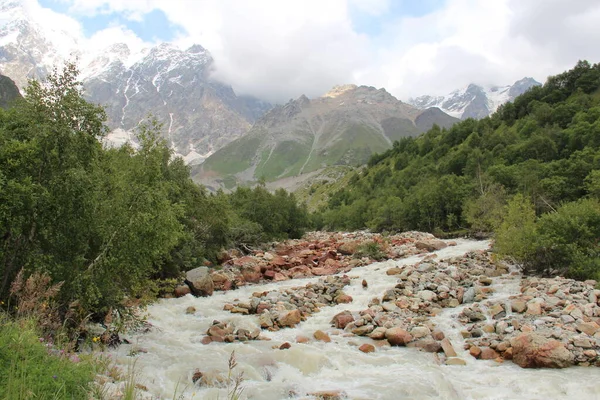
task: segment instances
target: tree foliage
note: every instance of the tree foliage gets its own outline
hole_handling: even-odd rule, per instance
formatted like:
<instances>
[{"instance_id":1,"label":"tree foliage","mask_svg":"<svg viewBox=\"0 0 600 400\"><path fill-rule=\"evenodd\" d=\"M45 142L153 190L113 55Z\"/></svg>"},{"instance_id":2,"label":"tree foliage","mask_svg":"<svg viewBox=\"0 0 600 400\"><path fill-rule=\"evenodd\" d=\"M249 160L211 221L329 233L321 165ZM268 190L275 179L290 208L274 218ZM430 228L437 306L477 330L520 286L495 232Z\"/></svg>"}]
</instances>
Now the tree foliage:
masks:
<instances>
[{"instance_id":1,"label":"tree foliage","mask_svg":"<svg viewBox=\"0 0 600 400\"><path fill-rule=\"evenodd\" d=\"M54 282L63 282L58 299L63 313L75 305L82 314L101 315L111 309L122 307L125 298L144 294L150 278L176 277L183 271L202 265L208 260L213 260L223 247L235 245L242 231L251 225L257 234L256 241L300 236L309 222L305 208L297 205L294 196L282 190L272 194L262 187L254 189L240 189L232 195L211 194L191 181L188 169L180 158L174 158L160 134L161 126L151 119L140 125L137 132L139 147L104 148L99 140L106 134L104 109L84 101L75 65L69 64L61 71L56 71L43 83L31 81L23 100L10 110L0 110L0 277L0 299L6 299L12 282L19 271L47 273Z\"/></svg>"}]
</instances>

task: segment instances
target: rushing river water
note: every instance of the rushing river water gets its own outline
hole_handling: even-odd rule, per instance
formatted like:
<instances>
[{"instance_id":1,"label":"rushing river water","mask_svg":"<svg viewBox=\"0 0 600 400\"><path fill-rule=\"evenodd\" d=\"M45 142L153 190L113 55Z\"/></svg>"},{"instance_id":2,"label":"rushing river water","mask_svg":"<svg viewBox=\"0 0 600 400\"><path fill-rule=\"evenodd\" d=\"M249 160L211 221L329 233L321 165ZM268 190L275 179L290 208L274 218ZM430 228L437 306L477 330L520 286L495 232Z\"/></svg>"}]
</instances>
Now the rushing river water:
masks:
<instances>
[{"instance_id":1,"label":"rushing river water","mask_svg":"<svg viewBox=\"0 0 600 400\"><path fill-rule=\"evenodd\" d=\"M127 336L133 344L120 347L111 354L124 369L135 362L136 379L147 388L151 399L177 399L227 399L227 389L197 387L191 381L195 369L205 372L216 371L226 374L228 357L235 350L238 365L234 372L244 372L243 398L259 400L312 399L309 393L326 390L343 390L349 399L511 399L600 399L600 369L577 367L561 370L525 370L509 362L477 361L461 348L464 344L459 327L452 317L460 312L460 308L444 310L434 321L451 340L460 357L467 361L467 366L439 365L436 356L413 348L393 347L379 347L374 353L364 354L358 350L357 344L372 343L369 338L339 335L330 325L331 317L344 310L359 311L367 308L371 299L380 296L396 284L397 277L384 274L389 267L419 262L420 258L412 257L402 260L381 262L354 269L348 273L353 282L343 290L354 298L352 303L323 308L293 329L283 329L277 332L262 331L269 341L200 344L202 339L213 320L230 321L238 328L254 329L258 327L258 316L244 316L223 311L224 304L237 300L246 301L257 291L277 290L304 285L318 278L302 279L247 287L227 292L217 292L209 298L195 298L189 295L183 298L162 300L148 308L149 320L155 328L150 333ZM487 248L488 243L458 239L458 245L437 252L439 258L461 255L469 251ZM495 278L496 299L509 296L519 290L519 276ZM296 344L296 336L302 335L312 338L312 334L319 329L330 333L331 343L312 341L305 344ZM272 349L286 340L293 345L287 350ZM188 316L185 311L188 306L196 307L197 313ZM132 348L144 349L134 357L130 356ZM365 290L361 284L363 278L369 282Z\"/></svg>"}]
</instances>

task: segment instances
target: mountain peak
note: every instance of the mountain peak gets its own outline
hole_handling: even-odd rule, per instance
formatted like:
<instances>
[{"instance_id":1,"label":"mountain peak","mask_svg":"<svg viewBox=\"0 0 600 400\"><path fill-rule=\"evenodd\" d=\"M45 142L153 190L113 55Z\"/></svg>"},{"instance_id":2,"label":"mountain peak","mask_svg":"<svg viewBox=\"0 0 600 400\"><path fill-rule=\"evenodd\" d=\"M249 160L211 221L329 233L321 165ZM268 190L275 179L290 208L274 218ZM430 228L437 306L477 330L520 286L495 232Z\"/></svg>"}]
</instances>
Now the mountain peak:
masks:
<instances>
[{"instance_id":1,"label":"mountain peak","mask_svg":"<svg viewBox=\"0 0 600 400\"><path fill-rule=\"evenodd\" d=\"M358 86L354 84L346 84L342 85L337 85L335 86L326 93L320 97L324 97L335 98L346 93L350 91L357 90Z\"/></svg>"}]
</instances>

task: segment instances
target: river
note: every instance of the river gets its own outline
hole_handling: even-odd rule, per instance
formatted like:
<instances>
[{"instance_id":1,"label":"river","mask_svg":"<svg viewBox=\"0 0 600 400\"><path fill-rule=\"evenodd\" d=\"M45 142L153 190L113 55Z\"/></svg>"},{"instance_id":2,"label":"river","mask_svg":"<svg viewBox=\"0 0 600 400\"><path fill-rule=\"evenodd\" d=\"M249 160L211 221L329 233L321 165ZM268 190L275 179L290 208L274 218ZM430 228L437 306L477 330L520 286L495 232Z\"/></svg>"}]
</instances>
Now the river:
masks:
<instances>
[{"instance_id":1,"label":"river","mask_svg":"<svg viewBox=\"0 0 600 400\"><path fill-rule=\"evenodd\" d=\"M227 388L204 388L194 385L191 378L196 369L204 372L217 371L226 374L228 357L234 350L238 364L233 373L243 372L243 398L261 400L312 399L309 393L320 391L343 390L349 399L499 399L544 399L600 399L600 368L574 367L562 370L543 370L523 369L508 361L503 363L475 360L463 350L459 324L453 320L460 308L446 310L434 320L452 342L459 355L467 362L466 366L439 365L435 355L412 348L396 347L378 347L376 352L367 354L360 352L356 344L373 343L369 338L339 335L330 325L331 317L344 310L359 311L367 308L370 300L396 285L397 277L385 275L385 271L391 267L419 262L420 258L411 257L400 260L380 262L357 268L349 272L352 282L344 291L353 297L353 302L324 308L294 328L261 333L272 340L202 345L200 341L214 320L233 322L237 328L254 329L258 327L258 316L233 314L223 310L223 306L236 300L247 301L253 292L275 290L304 285L318 278L302 279L244 287L233 291L219 292L208 298L195 298L189 295L181 298L161 300L148 308L149 322L155 327L148 333L124 336L133 343L121 346L109 354L125 371L133 364L137 381L148 389L145 399L227 399ZM489 242L458 240L456 245L437 252L439 258L458 256L470 251L487 248ZM517 276L494 278L497 298L507 297L520 289ZM295 343L298 335L310 337L317 329L330 333L331 343L313 341L303 344ZM273 349L285 341L292 343L289 350ZM186 314L185 309L191 306L198 311L194 314ZM363 278L369 282L365 290L361 284ZM130 356L132 349L142 349L134 356Z\"/></svg>"}]
</instances>

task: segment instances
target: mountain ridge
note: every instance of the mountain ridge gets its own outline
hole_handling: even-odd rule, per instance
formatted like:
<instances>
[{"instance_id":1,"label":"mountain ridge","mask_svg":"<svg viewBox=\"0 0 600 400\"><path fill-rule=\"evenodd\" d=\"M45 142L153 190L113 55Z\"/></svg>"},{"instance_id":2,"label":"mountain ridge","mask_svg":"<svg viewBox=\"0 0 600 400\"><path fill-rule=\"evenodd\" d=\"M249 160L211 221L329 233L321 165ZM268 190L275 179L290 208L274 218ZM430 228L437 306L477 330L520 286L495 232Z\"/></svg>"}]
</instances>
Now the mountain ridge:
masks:
<instances>
[{"instance_id":1,"label":"mountain ridge","mask_svg":"<svg viewBox=\"0 0 600 400\"><path fill-rule=\"evenodd\" d=\"M446 95L438 96L424 95L409 99L408 102L418 108L424 108L437 107L451 116L462 119L473 118L480 119L490 115L497 110L499 106L515 99L515 98L524 93L532 87L542 85L531 77L526 77L517 81L511 85L501 86L485 86L472 83L461 89L455 90Z\"/></svg>"}]
</instances>

